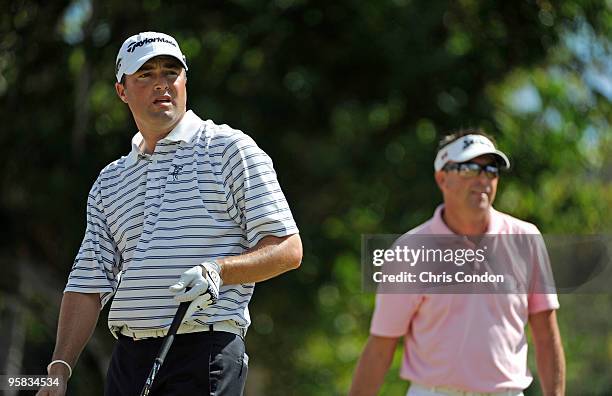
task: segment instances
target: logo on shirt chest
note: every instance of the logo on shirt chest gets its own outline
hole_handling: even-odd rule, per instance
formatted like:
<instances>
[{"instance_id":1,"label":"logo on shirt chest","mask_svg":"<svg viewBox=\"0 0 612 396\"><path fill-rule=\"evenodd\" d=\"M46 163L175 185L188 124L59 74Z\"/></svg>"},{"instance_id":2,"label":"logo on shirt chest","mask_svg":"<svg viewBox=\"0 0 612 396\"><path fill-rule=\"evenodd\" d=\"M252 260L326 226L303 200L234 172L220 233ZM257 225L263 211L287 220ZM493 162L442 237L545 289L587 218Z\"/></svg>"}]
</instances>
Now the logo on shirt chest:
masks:
<instances>
[{"instance_id":1,"label":"logo on shirt chest","mask_svg":"<svg viewBox=\"0 0 612 396\"><path fill-rule=\"evenodd\" d=\"M183 168L183 165L175 165L173 164L172 166L173 168L171 172L171 175L174 181L178 180L179 175Z\"/></svg>"}]
</instances>

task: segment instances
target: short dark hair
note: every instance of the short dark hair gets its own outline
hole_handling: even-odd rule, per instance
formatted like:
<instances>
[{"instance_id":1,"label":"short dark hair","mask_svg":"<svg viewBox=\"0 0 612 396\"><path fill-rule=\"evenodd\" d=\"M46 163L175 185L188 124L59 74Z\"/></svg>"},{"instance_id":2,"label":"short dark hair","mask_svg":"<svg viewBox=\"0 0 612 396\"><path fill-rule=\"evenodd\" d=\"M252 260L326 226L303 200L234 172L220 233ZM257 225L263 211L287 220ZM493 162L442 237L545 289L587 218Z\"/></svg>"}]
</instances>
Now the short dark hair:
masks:
<instances>
[{"instance_id":1,"label":"short dark hair","mask_svg":"<svg viewBox=\"0 0 612 396\"><path fill-rule=\"evenodd\" d=\"M439 150L460 138L467 135L480 135L485 137L489 139L497 148L497 144L493 136L486 133L483 129L479 128L463 128L451 132L445 135L439 142L437 150Z\"/></svg>"},{"instance_id":2,"label":"short dark hair","mask_svg":"<svg viewBox=\"0 0 612 396\"><path fill-rule=\"evenodd\" d=\"M120 82L121 85L125 86L125 82L126 76L127 75L123 74ZM185 79L187 79L187 72L185 69Z\"/></svg>"}]
</instances>

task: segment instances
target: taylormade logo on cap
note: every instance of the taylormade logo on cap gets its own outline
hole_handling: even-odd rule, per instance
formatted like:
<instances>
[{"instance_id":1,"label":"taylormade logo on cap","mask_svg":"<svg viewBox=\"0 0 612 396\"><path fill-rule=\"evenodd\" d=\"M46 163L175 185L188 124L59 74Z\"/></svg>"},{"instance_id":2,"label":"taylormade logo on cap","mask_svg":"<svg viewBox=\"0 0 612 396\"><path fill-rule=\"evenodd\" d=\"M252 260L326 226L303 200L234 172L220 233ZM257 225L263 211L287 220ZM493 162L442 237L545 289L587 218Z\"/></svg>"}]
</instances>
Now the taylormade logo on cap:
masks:
<instances>
[{"instance_id":1,"label":"taylormade logo on cap","mask_svg":"<svg viewBox=\"0 0 612 396\"><path fill-rule=\"evenodd\" d=\"M510 163L506 155L495 147L492 141L483 135L471 134L459 138L438 151L434 164L434 169L437 171L441 170L447 162L464 162L484 154L491 154L495 155L501 159L502 167L506 168L510 168Z\"/></svg>"},{"instance_id":2,"label":"taylormade logo on cap","mask_svg":"<svg viewBox=\"0 0 612 396\"><path fill-rule=\"evenodd\" d=\"M157 41L158 42L164 42L174 46L178 46L172 41L168 40L163 37L154 37L152 38L148 38L134 43L130 43L127 48L127 52L133 52L135 48L142 46L142 45L152 43Z\"/></svg>"},{"instance_id":3,"label":"taylormade logo on cap","mask_svg":"<svg viewBox=\"0 0 612 396\"><path fill-rule=\"evenodd\" d=\"M146 62L153 57L163 55L173 56L181 62L186 71L188 69L185 57L181 51L177 41L172 37L164 33L152 32L142 32L127 39L123 44L117 56L115 69L117 82L121 82L123 75L129 75L134 73Z\"/></svg>"}]
</instances>

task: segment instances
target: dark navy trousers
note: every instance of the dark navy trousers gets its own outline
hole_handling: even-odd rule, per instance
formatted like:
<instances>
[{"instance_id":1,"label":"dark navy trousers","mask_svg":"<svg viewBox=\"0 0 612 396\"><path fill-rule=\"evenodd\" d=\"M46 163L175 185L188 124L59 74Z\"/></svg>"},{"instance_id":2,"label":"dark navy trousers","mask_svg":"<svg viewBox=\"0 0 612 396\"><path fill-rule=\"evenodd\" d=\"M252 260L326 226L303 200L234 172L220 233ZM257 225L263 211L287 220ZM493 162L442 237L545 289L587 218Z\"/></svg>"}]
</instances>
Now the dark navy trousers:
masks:
<instances>
[{"instance_id":1,"label":"dark navy trousers","mask_svg":"<svg viewBox=\"0 0 612 396\"><path fill-rule=\"evenodd\" d=\"M154 381L150 396L241 396L246 382L248 367L248 357L245 352L245 344L240 336L225 332L198 332L200 333L180 334L176 336L165 360ZM115 346L108 371L104 396L139 396L164 338L146 339L135 341L129 337L121 336Z\"/></svg>"}]
</instances>

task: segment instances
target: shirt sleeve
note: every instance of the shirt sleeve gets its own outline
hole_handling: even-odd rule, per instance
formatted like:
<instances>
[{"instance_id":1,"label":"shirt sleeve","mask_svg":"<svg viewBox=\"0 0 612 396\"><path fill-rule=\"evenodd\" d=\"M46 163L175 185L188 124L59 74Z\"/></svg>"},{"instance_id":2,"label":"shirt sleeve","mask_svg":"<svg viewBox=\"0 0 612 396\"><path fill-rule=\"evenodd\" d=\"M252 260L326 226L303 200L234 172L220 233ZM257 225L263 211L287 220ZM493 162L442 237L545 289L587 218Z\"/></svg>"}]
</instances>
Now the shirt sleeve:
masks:
<instances>
[{"instance_id":1,"label":"shirt sleeve","mask_svg":"<svg viewBox=\"0 0 612 396\"><path fill-rule=\"evenodd\" d=\"M120 258L117 248L112 238L104 215L99 181L95 182L88 196L86 217L87 223L85 235L72 267L64 292L99 293L101 300L101 306L105 305L117 289Z\"/></svg>"},{"instance_id":2,"label":"shirt sleeve","mask_svg":"<svg viewBox=\"0 0 612 396\"><path fill-rule=\"evenodd\" d=\"M528 298L528 313L532 314L552 309L558 309L560 306L557 295L549 257L543 237L538 230L538 234L530 235L532 247L532 280L531 289Z\"/></svg>"},{"instance_id":3,"label":"shirt sleeve","mask_svg":"<svg viewBox=\"0 0 612 396\"><path fill-rule=\"evenodd\" d=\"M407 334L412 319L418 310L422 300L422 295L416 294L386 294L378 293L376 299L376 306L373 315L370 328L370 334L385 337L400 337Z\"/></svg>"},{"instance_id":4,"label":"shirt sleeve","mask_svg":"<svg viewBox=\"0 0 612 396\"><path fill-rule=\"evenodd\" d=\"M279 184L270 157L256 145L252 138L241 132L232 136L222 153L222 174L229 214L245 231L249 247L253 247L265 236L275 236L280 237L299 233L288 204Z\"/></svg>"}]
</instances>

